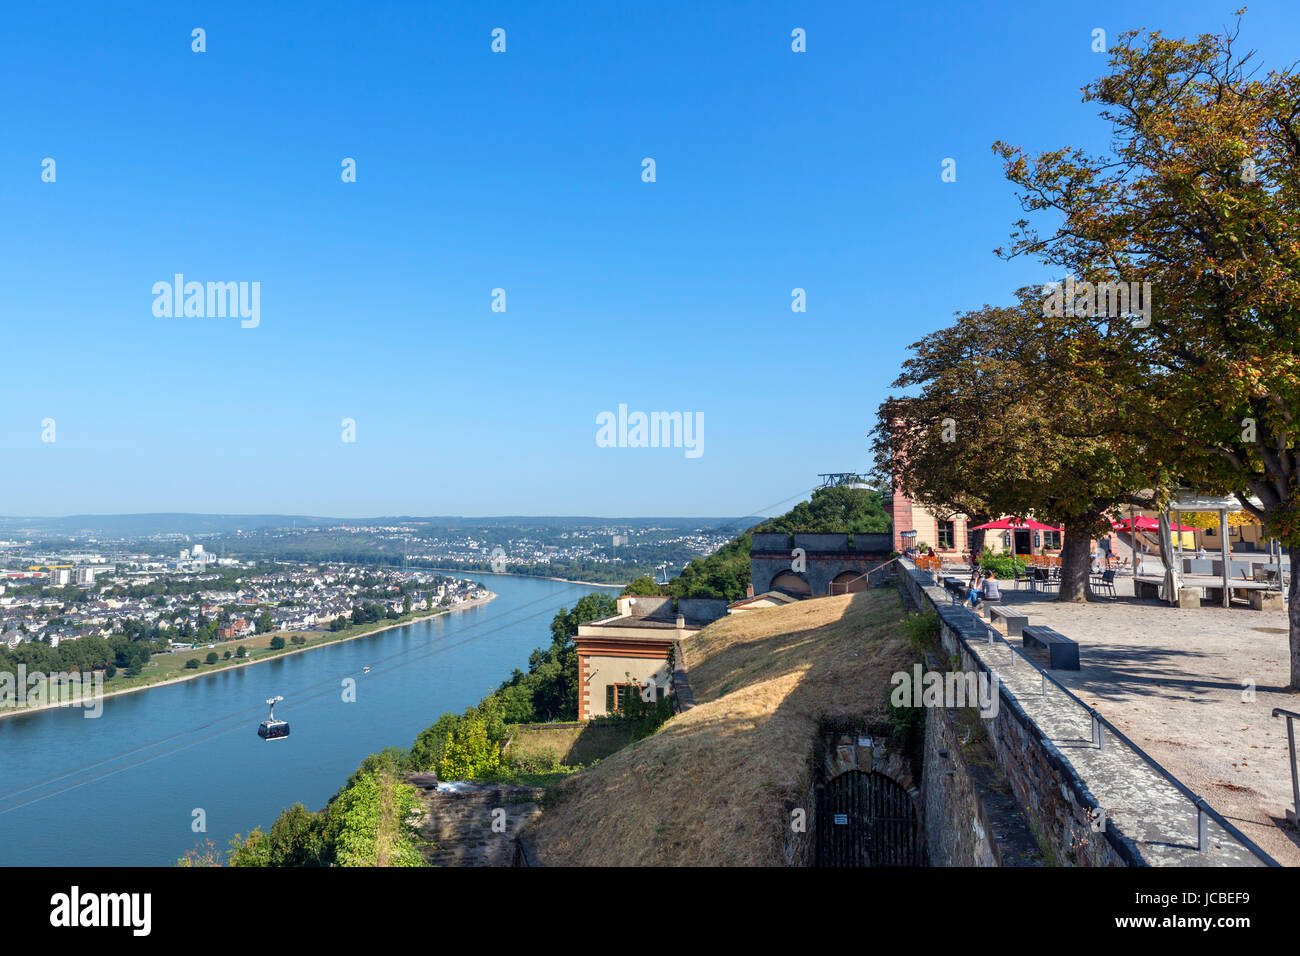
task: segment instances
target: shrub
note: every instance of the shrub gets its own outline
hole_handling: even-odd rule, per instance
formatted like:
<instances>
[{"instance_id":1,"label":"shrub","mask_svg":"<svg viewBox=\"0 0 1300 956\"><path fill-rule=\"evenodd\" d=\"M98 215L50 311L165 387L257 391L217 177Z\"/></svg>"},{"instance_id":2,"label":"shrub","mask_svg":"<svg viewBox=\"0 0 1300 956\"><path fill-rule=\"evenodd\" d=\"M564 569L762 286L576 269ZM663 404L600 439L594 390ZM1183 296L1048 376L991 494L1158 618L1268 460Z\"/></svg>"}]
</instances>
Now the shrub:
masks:
<instances>
[{"instance_id":1,"label":"shrub","mask_svg":"<svg viewBox=\"0 0 1300 956\"><path fill-rule=\"evenodd\" d=\"M498 770L500 763L500 750L498 745L489 738L487 725L483 718L476 714L465 719L455 731L447 735L442 757L437 766L438 779L469 779L490 775Z\"/></svg>"},{"instance_id":2,"label":"shrub","mask_svg":"<svg viewBox=\"0 0 1300 956\"><path fill-rule=\"evenodd\" d=\"M891 729L891 739L906 746L911 746L925 725L925 709L915 703L911 706L896 706L893 700L894 686L887 689L885 698Z\"/></svg>"},{"instance_id":3,"label":"shrub","mask_svg":"<svg viewBox=\"0 0 1300 956\"><path fill-rule=\"evenodd\" d=\"M189 658L184 666L188 669L196 669L200 666L200 662L198 658Z\"/></svg>"},{"instance_id":4,"label":"shrub","mask_svg":"<svg viewBox=\"0 0 1300 956\"><path fill-rule=\"evenodd\" d=\"M212 665L218 662L220 656L214 651L207 653L205 660L208 665Z\"/></svg>"},{"instance_id":5,"label":"shrub","mask_svg":"<svg viewBox=\"0 0 1300 956\"><path fill-rule=\"evenodd\" d=\"M902 622L904 636L910 646L919 651L923 650L939 637L940 625L937 613L933 609L907 615Z\"/></svg>"},{"instance_id":6,"label":"shrub","mask_svg":"<svg viewBox=\"0 0 1300 956\"><path fill-rule=\"evenodd\" d=\"M1011 555L996 555L990 550L986 549L981 555L979 562L982 569L986 571L992 570L999 578L1013 579L1017 570L1023 574L1026 569L1026 564Z\"/></svg>"},{"instance_id":7,"label":"shrub","mask_svg":"<svg viewBox=\"0 0 1300 956\"><path fill-rule=\"evenodd\" d=\"M269 645L272 650L277 650L282 649L286 646L284 638L281 636L277 635L272 637Z\"/></svg>"}]
</instances>

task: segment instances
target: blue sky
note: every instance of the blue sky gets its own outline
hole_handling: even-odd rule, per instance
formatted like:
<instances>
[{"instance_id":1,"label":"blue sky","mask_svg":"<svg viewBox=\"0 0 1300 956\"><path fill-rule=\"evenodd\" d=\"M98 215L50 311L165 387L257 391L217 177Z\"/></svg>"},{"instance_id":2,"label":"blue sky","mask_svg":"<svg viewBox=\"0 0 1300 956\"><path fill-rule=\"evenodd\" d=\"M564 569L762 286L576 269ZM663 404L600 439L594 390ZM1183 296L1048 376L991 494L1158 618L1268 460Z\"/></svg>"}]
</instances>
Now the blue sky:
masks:
<instances>
[{"instance_id":1,"label":"blue sky","mask_svg":"<svg viewBox=\"0 0 1300 956\"><path fill-rule=\"evenodd\" d=\"M990 145L999 138L1034 149L1103 145L1106 129L1078 90L1106 68L1090 33L1143 26L1185 36L1229 24L1235 3L929 4L574 4L544 3L25 5L8 8L0 58L0 280L0 515L166 511L311 513L320 515L457 514L719 515L753 513L812 487L818 472L868 468L867 432L910 341L1045 274L1036 264L995 258L1019 212ZM179 272L189 280L261 282L260 326L248 330L230 318L155 318L151 286ZM702 413L704 450L597 447L596 416L624 404L631 410ZM1287 66L1300 46L1294 4L1253 3L1240 39L1269 67ZM792 288L807 290L807 314L790 312ZM790 51L793 28L807 30L807 53ZM341 182L342 158L357 160L357 182ZM655 158L657 182L641 182L642 158ZM957 160L957 182L940 181L944 158ZM506 29L506 53L490 52L495 27ZM491 311L492 289L506 289L506 312ZM193 28L206 30L206 53L191 51ZM56 160L56 182L41 182L43 158ZM342 419L356 420L356 442L342 442ZM55 442L42 441L42 420L55 419Z\"/></svg>"}]
</instances>

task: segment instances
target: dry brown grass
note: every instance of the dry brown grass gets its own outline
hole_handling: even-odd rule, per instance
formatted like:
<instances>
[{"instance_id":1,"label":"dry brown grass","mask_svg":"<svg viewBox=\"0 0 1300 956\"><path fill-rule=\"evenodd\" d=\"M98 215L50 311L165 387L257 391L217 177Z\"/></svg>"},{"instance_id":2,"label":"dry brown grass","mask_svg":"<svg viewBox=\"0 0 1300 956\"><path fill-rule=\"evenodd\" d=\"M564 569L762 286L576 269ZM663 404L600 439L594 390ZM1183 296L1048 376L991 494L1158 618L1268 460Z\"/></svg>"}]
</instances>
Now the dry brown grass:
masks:
<instances>
[{"instance_id":1,"label":"dry brown grass","mask_svg":"<svg viewBox=\"0 0 1300 956\"><path fill-rule=\"evenodd\" d=\"M800 801L808 786L808 771L819 721L824 717L856 717L883 722L890 674L910 666L913 655L897 633L903 607L892 589L808 601L724 618L687 641L685 649L693 691L699 706L670 720L660 731L561 783L556 801L527 832L539 862L545 865L781 865L781 837L789 819L785 801Z\"/></svg>"}]
</instances>

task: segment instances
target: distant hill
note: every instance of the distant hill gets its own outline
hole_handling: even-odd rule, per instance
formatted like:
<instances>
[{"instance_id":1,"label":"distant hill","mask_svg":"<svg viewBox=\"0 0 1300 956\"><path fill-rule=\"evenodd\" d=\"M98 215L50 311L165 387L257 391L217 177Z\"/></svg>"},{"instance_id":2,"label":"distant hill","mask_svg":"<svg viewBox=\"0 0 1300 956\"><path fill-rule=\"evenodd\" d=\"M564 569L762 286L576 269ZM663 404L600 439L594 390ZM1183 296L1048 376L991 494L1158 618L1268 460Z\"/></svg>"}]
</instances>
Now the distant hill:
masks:
<instances>
[{"instance_id":1,"label":"distant hill","mask_svg":"<svg viewBox=\"0 0 1300 956\"><path fill-rule=\"evenodd\" d=\"M762 521L711 555L692 561L664 587L666 593L679 597L712 597L735 601L745 597L750 581L749 562L753 533L785 532L790 533L889 533L892 529L892 520L884 508L878 491L839 486L815 491L810 501L802 502L784 515Z\"/></svg>"},{"instance_id":2,"label":"distant hill","mask_svg":"<svg viewBox=\"0 0 1300 956\"><path fill-rule=\"evenodd\" d=\"M631 528L663 527L689 530L711 526L732 526L754 520L752 516L739 518L623 517L616 518L572 516L504 516L482 517L446 516L379 516L371 518L339 518L308 515L153 513L110 515L74 515L58 517L0 517L0 534L22 533L28 536L69 536L90 534L121 538L134 538L160 534L222 534L268 528L313 528L343 526L352 527L405 524L415 524L443 528L482 527L516 527L559 528L600 526L610 524Z\"/></svg>"}]
</instances>

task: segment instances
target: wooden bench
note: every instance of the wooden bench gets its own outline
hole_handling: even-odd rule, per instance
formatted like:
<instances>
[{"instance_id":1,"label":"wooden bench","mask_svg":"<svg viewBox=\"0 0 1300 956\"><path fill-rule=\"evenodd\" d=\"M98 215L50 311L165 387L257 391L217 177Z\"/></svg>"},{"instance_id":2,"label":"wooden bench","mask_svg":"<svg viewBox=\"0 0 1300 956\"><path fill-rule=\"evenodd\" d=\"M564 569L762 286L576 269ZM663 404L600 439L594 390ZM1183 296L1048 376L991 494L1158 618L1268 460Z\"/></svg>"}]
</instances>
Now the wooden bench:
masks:
<instances>
[{"instance_id":1,"label":"wooden bench","mask_svg":"<svg viewBox=\"0 0 1300 956\"><path fill-rule=\"evenodd\" d=\"M1001 607L1003 601L1000 597L992 602L985 598L981 592L979 603L975 609L985 620L991 620L992 611L996 608Z\"/></svg>"},{"instance_id":2,"label":"wooden bench","mask_svg":"<svg viewBox=\"0 0 1300 956\"><path fill-rule=\"evenodd\" d=\"M1021 636L1023 627L1028 623L1028 616L1011 607L997 605L990 608L990 620L1000 620L1005 624L1007 637Z\"/></svg>"},{"instance_id":3,"label":"wooden bench","mask_svg":"<svg viewBox=\"0 0 1300 956\"><path fill-rule=\"evenodd\" d=\"M1042 648L1047 650L1049 655L1049 664L1051 669L1080 670L1078 643L1047 627L1040 625L1027 625L1022 628L1022 645L1026 648Z\"/></svg>"},{"instance_id":4,"label":"wooden bench","mask_svg":"<svg viewBox=\"0 0 1300 956\"><path fill-rule=\"evenodd\" d=\"M968 589L967 585L959 578L951 576L944 577L944 585L952 597L952 603L959 603L965 600Z\"/></svg>"}]
</instances>

